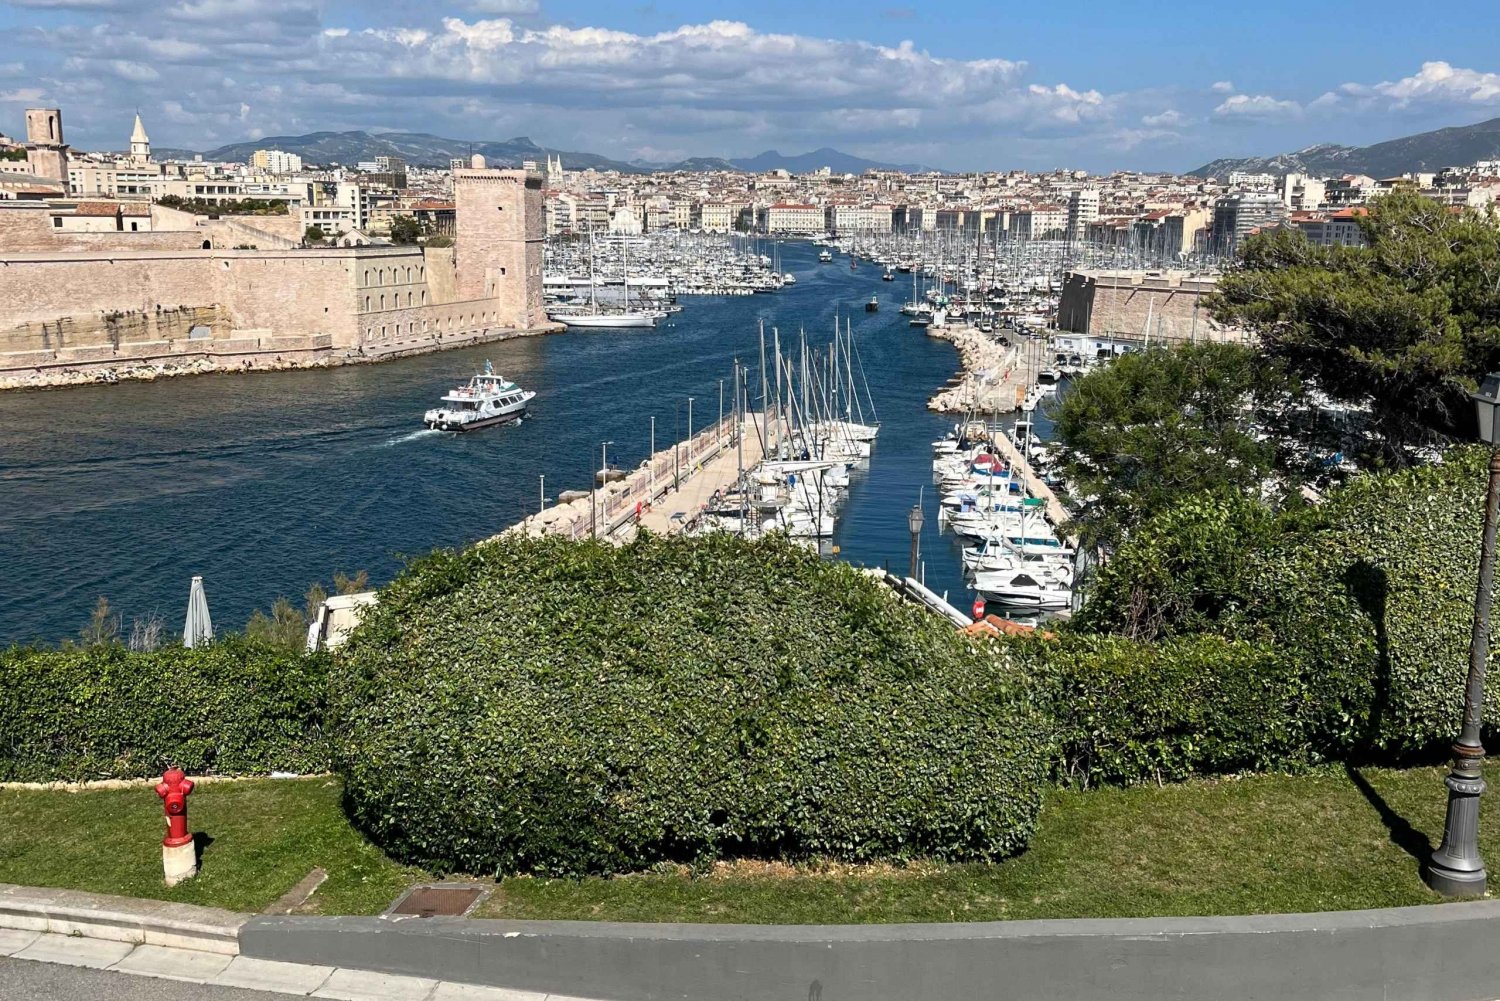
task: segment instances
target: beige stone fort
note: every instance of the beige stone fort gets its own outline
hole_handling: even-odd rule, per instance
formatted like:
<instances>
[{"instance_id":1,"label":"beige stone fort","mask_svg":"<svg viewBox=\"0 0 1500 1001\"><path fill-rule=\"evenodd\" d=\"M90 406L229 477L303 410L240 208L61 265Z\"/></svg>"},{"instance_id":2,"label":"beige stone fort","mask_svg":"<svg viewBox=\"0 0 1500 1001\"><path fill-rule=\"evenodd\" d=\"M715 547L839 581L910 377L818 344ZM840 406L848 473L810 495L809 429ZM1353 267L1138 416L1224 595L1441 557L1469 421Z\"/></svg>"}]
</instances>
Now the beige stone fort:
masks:
<instances>
[{"instance_id":1,"label":"beige stone fort","mask_svg":"<svg viewBox=\"0 0 1500 1001\"><path fill-rule=\"evenodd\" d=\"M1101 339L1161 343L1204 341L1244 341L1248 336L1245 331L1220 325L1210 317L1203 300L1216 288L1216 275L1190 272L1100 271L1079 270L1065 274L1058 310L1056 329Z\"/></svg>"},{"instance_id":2,"label":"beige stone fort","mask_svg":"<svg viewBox=\"0 0 1500 1001\"><path fill-rule=\"evenodd\" d=\"M376 360L550 330L542 304L542 176L534 171L475 168L454 170L456 232L453 247L381 246L304 247L296 216L200 217L145 201L68 199L68 153L58 109L33 109L27 111L27 169L40 192L0 199L0 388L138 377L181 371L264 369ZM150 157L139 119L131 159Z\"/></svg>"}]
</instances>

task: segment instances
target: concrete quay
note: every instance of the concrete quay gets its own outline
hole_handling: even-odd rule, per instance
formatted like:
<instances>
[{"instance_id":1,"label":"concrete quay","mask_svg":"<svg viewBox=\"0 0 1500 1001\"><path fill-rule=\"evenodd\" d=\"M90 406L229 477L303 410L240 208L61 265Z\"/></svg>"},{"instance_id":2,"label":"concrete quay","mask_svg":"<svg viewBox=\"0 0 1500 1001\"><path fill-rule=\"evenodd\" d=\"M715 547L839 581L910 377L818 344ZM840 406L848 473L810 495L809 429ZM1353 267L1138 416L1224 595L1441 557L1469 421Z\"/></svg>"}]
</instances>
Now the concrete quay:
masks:
<instances>
[{"instance_id":1,"label":"concrete quay","mask_svg":"<svg viewBox=\"0 0 1500 1001\"><path fill-rule=\"evenodd\" d=\"M731 416L712 424L685 441L660 451L620 481L605 484L590 495L554 505L508 529L533 535L561 535L575 540L592 536L624 542L633 537L638 526L660 535L671 535L690 527L714 495L733 488L741 468L740 438L743 438L743 470L750 471L763 459L764 417L759 414L749 414L738 425Z\"/></svg>"},{"instance_id":2,"label":"concrete quay","mask_svg":"<svg viewBox=\"0 0 1500 1001\"><path fill-rule=\"evenodd\" d=\"M958 351L960 360L959 382L936 393L928 402L928 409L940 413L962 414L973 413L993 414L1015 412L1037 378L1031 356L1034 352L1023 351L1020 345L1002 345L993 336L970 326L928 327L928 335L952 343Z\"/></svg>"}]
</instances>

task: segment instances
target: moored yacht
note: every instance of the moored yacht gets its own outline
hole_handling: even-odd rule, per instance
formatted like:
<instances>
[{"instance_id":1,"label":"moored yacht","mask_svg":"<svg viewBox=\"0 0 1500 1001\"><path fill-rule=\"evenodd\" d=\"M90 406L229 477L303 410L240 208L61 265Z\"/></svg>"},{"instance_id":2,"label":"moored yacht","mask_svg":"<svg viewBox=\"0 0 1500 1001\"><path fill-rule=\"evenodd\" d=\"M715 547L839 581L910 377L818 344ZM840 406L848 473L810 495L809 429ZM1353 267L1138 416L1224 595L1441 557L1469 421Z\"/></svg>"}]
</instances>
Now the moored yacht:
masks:
<instances>
[{"instance_id":1,"label":"moored yacht","mask_svg":"<svg viewBox=\"0 0 1500 1001\"><path fill-rule=\"evenodd\" d=\"M494 373L491 363L486 361L484 373L475 375L466 386L458 387L442 397L442 406L427 411L423 423L430 429L450 431L469 431L517 419L525 415L528 402L536 396L534 392L521 389L518 385Z\"/></svg>"}]
</instances>

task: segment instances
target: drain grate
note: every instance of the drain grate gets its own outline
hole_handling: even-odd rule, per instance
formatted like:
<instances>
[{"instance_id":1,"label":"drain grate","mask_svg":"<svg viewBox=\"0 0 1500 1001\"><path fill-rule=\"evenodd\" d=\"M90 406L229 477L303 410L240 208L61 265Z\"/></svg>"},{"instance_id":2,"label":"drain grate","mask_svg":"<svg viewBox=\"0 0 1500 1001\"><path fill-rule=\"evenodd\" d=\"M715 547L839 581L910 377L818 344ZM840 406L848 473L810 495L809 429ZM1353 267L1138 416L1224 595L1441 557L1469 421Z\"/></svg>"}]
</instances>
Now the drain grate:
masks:
<instances>
[{"instance_id":1,"label":"drain grate","mask_svg":"<svg viewBox=\"0 0 1500 1001\"><path fill-rule=\"evenodd\" d=\"M420 917L451 916L461 916L467 914L479 901L486 891L486 887L470 885L426 885L413 887L396 902L387 913Z\"/></svg>"}]
</instances>

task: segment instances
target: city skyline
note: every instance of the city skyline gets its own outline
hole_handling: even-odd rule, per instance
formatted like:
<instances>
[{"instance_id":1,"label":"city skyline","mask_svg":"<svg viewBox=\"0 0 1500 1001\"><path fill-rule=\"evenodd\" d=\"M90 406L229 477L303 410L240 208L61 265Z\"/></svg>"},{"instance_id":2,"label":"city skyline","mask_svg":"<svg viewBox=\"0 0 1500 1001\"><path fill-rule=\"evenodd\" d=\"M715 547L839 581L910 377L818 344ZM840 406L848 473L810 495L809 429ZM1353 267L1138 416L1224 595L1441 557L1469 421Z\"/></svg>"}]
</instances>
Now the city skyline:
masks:
<instances>
[{"instance_id":1,"label":"city skyline","mask_svg":"<svg viewBox=\"0 0 1500 1001\"><path fill-rule=\"evenodd\" d=\"M1321 142L1359 144L1500 115L1500 73L1490 71L1483 41L1500 28L1500 13L1475 11L1470 33L1403 23L1400 51L1389 43L1398 6L1370 3L1360 25L1344 24L1340 13L1271 2L1254 17L1200 10L1191 21L1086 2L1074 5L1068 25L1041 14L999 11L966 2L927 8L720 3L705 9L667 2L624 8L577 0L465 0L430 9L407 1L364 8L343 2L190 0L148 9L136 0L19 0L0 8L0 117L15 122L27 106L67 105L71 140L83 148L123 148L132 116L139 108L159 146L201 149L265 136L326 130L411 131L496 141L526 134L547 147L581 150L623 160L670 161L695 156L745 157L771 148L794 154L825 145L876 160L925 163L947 169L1142 169L1182 171L1216 157L1273 154Z\"/></svg>"}]
</instances>

